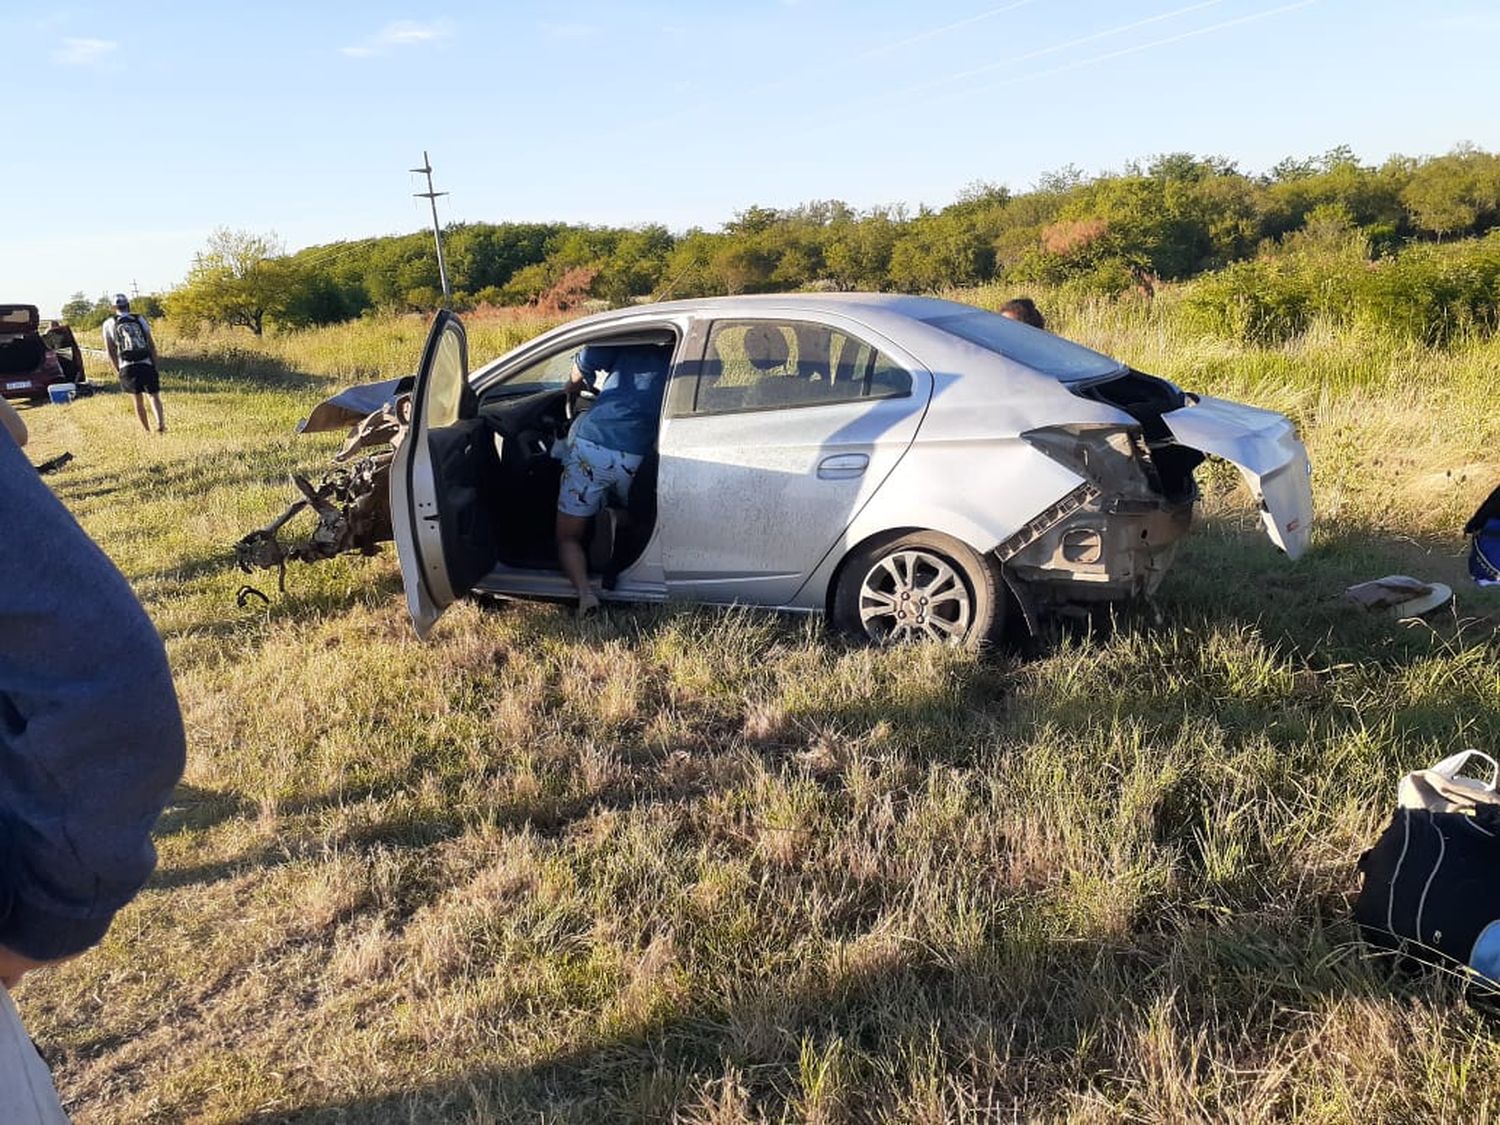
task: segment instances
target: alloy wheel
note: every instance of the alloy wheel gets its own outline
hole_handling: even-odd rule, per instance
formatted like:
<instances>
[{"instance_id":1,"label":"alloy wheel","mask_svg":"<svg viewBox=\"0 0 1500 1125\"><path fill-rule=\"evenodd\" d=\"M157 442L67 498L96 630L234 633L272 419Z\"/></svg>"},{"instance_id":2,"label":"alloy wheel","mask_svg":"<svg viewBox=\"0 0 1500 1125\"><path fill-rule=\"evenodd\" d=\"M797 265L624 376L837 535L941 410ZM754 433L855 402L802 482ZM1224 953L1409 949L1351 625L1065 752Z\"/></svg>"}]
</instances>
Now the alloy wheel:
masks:
<instances>
[{"instance_id":1,"label":"alloy wheel","mask_svg":"<svg viewBox=\"0 0 1500 1125\"><path fill-rule=\"evenodd\" d=\"M973 624L973 602L968 586L954 565L940 555L921 549L902 549L880 558L868 571L860 587L858 606L860 619L866 634L876 641L891 643L929 639L951 644L963 644Z\"/></svg>"}]
</instances>

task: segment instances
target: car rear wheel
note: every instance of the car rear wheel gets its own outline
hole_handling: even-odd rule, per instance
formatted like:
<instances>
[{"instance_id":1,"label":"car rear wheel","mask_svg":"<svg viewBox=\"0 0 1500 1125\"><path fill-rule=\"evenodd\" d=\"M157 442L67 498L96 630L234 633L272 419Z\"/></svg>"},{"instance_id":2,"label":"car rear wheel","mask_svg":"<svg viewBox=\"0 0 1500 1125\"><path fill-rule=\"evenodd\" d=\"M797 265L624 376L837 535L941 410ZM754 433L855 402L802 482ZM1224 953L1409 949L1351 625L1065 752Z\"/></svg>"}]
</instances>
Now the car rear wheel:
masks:
<instances>
[{"instance_id":1,"label":"car rear wheel","mask_svg":"<svg viewBox=\"0 0 1500 1125\"><path fill-rule=\"evenodd\" d=\"M859 548L844 565L834 594L833 623L841 632L879 645L929 641L978 648L998 640L1004 627L1005 601L997 564L955 538L933 532L915 532Z\"/></svg>"}]
</instances>

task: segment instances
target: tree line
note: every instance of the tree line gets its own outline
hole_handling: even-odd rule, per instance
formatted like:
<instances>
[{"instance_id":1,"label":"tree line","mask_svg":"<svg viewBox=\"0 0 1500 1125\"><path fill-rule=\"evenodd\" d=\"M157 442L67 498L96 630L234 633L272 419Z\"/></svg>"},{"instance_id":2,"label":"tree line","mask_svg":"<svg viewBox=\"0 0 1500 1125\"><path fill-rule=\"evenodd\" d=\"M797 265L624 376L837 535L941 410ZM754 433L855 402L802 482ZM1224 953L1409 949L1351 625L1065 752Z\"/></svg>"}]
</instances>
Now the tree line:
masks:
<instances>
[{"instance_id":1,"label":"tree line","mask_svg":"<svg viewBox=\"0 0 1500 1125\"><path fill-rule=\"evenodd\" d=\"M1044 176L1027 192L978 181L942 208L891 206L857 210L838 200L808 202L792 208L749 207L714 231L671 232L661 224L627 228L548 223L454 223L445 229L444 244L455 307L532 304L555 312L585 301L617 305L636 300L802 289L927 291L997 282L1071 288L1112 296L1135 288L1149 297L1158 281L1177 281L1274 254L1301 239L1352 238L1367 261L1381 260L1414 243L1443 243L1500 228L1500 156L1465 144L1442 156L1365 163L1345 145L1309 159L1286 159L1262 175L1251 175L1225 159L1174 152L1093 177L1071 167ZM162 298L167 313L185 325L208 322L240 325L259 335L269 326L294 328L347 320L371 310L430 310L443 302L431 235L425 232L328 244L287 253L274 236L219 230L197 257L183 284ZM79 293L74 300L102 319L108 302L90 303Z\"/></svg>"}]
</instances>

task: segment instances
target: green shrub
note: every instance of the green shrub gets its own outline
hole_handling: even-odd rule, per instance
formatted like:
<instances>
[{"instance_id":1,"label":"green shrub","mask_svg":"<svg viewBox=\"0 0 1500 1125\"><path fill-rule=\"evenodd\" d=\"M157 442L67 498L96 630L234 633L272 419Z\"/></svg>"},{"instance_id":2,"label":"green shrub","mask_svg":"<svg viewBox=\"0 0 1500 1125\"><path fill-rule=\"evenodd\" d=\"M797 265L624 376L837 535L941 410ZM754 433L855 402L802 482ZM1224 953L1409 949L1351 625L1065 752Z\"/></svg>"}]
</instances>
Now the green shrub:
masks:
<instances>
[{"instance_id":1,"label":"green shrub","mask_svg":"<svg viewBox=\"0 0 1500 1125\"><path fill-rule=\"evenodd\" d=\"M1205 276L1191 285L1185 303L1190 323L1200 331L1249 344L1275 344L1300 335L1314 318L1400 340L1442 346L1466 336L1485 337L1495 332L1500 318L1500 236L1494 235L1452 244L1419 244L1387 257L1369 261L1354 245L1317 249L1293 245Z\"/></svg>"},{"instance_id":2,"label":"green shrub","mask_svg":"<svg viewBox=\"0 0 1500 1125\"><path fill-rule=\"evenodd\" d=\"M1263 345L1283 342L1303 332L1308 325L1311 309L1310 291L1304 275L1287 260L1262 258L1233 264L1203 278L1192 286L1184 302L1189 323L1200 331L1249 344Z\"/></svg>"}]
</instances>

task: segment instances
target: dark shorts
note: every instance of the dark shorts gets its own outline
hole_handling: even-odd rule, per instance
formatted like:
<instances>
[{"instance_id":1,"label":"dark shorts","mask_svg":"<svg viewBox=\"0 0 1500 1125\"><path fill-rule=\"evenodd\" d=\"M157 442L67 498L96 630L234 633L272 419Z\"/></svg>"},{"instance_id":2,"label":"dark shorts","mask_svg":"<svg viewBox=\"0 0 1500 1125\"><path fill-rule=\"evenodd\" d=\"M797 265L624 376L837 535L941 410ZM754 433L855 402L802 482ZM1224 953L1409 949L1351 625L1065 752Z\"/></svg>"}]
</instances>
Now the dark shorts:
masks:
<instances>
[{"instance_id":1,"label":"dark shorts","mask_svg":"<svg viewBox=\"0 0 1500 1125\"><path fill-rule=\"evenodd\" d=\"M153 363L135 363L122 367L119 373L120 383L126 392L134 394L158 394L160 390L159 374Z\"/></svg>"}]
</instances>

